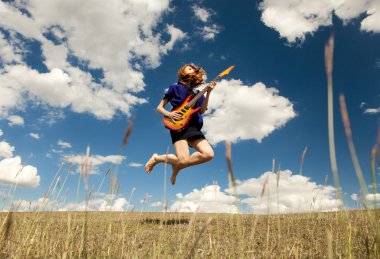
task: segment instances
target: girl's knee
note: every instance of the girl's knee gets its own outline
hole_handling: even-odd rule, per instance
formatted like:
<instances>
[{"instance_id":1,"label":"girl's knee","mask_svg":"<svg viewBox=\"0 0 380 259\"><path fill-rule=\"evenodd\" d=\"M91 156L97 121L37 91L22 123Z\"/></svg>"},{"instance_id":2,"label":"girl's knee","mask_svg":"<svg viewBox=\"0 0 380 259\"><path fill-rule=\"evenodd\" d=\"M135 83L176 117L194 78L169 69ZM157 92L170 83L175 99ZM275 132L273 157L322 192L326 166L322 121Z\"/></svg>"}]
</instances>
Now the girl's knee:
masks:
<instances>
[{"instance_id":1,"label":"girl's knee","mask_svg":"<svg viewBox=\"0 0 380 259\"><path fill-rule=\"evenodd\" d=\"M178 157L177 167L178 166L183 167L188 165L189 161L189 157L183 156L182 156Z\"/></svg>"},{"instance_id":2,"label":"girl's knee","mask_svg":"<svg viewBox=\"0 0 380 259\"><path fill-rule=\"evenodd\" d=\"M209 160L213 159L214 157L214 152L213 150L209 150L209 151L203 153L204 158L208 161Z\"/></svg>"}]
</instances>

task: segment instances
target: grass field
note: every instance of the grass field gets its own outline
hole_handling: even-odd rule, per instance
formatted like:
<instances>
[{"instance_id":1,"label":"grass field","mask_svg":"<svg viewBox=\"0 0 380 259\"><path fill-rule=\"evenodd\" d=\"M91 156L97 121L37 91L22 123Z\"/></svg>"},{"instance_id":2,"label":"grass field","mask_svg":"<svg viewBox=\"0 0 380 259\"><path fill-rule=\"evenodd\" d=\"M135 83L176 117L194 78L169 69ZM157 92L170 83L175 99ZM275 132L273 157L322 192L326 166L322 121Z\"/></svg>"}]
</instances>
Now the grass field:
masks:
<instances>
[{"instance_id":1,"label":"grass field","mask_svg":"<svg viewBox=\"0 0 380 259\"><path fill-rule=\"evenodd\" d=\"M379 235L377 227L379 223L379 210L347 211L320 213L273 215L226 214L168 213L104 212L44 212L4 213L0 214L1 224L0 258L100 258L104 257L115 258L269 258L379 258Z\"/></svg>"}]
</instances>

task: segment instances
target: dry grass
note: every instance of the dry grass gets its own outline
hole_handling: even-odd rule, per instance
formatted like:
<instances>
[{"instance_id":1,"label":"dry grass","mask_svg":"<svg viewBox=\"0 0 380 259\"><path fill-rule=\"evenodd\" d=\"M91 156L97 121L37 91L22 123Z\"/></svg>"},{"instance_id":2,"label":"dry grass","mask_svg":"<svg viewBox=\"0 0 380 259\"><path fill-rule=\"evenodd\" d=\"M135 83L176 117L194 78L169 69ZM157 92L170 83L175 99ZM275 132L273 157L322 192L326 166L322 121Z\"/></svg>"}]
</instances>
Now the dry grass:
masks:
<instances>
[{"instance_id":1,"label":"dry grass","mask_svg":"<svg viewBox=\"0 0 380 259\"><path fill-rule=\"evenodd\" d=\"M375 233L370 227L367 211L340 212L278 215L258 215L197 214L192 221L193 214L167 213L77 212L12 213L12 225L7 228L7 238L2 237L0 257L34 258L38 257L73 258L84 257L99 258L103 257L120 258L182 258L190 256L196 258L261 258L265 257L286 258L292 257L315 258L325 258L330 253L333 257L374 258L379 257L378 248L375 247ZM343 214L349 224L344 225L340 224L339 214ZM1 222L9 220L8 214L3 212L0 216ZM345 239L348 232L349 242ZM239 244L242 238L244 244Z\"/></svg>"}]
</instances>

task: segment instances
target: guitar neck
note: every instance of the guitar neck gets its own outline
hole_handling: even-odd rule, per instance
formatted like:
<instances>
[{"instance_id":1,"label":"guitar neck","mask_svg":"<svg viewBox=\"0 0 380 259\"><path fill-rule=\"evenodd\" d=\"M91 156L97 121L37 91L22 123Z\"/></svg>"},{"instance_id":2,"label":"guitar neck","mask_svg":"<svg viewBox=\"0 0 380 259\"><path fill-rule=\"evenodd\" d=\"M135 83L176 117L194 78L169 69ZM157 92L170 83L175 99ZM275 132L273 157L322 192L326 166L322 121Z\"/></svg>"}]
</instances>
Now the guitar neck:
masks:
<instances>
[{"instance_id":1,"label":"guitar neck","mask_svg":"<svg viewBox=\"0 0 380 259\"><path fill-rule=\"evenodd\" d=\"M192 99L186 106L188 107L192 107L199 98L205 94L210 87L210 84L213 82L215 82L221 78L222 77L218 76L213 80L201 91L194 97Z\"/></svg>"}]
</instances>

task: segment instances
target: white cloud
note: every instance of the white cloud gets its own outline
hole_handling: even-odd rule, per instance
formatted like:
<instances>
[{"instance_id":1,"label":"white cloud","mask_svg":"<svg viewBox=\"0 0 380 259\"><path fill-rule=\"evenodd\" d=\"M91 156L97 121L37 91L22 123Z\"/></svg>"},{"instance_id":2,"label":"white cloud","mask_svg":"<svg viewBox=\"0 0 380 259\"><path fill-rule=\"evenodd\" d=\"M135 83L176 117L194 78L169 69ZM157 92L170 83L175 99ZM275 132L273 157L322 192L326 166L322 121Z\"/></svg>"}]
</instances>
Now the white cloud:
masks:
<instances>
[{"instance_id":1,"label":"white cloud","mask_svg":"<svg viewBox=\"0 0 380 259\"><path fill-rule=\"evenodd\" d=\"M4 34L0 31L0 63L5 64L18 63L22 61L22 58L19 52L20 52L17 42L14 38L10 38L8 42L5 38Z\"/></svg>"},{"instance_id":2,"label":"white cloud","mask_svg":"<svg viewBox=\"0 0 380 259\"><path fill-rule=\"evenodd\" d=\"M371 201L380 202L380 193L375 193L377 194L368 194L366 195L366 199L367 201Z\"/></svg>"},{"instance_id":3,"label":"white cloud","mask_svg":"<svg viewBox=\"0 0 380 259\"><path fill-rule=\"evenodd\" d=\"M239 195L247 195L248 197L241 200L242 203L248 205L253 213L258 213L262 214L269 213L285 213L302 212L325 211L337 210L342 203L335 198L335 187L319 185L314 182L309 178L301 175L293 175L290 170L285 170L280 172L277 189L277 174L270 172L263 173L259 178L252 178L238 183L236 188ZM225 191L231 194L235 191L231 188ZM266 180L265 193L261 196Z\"/></svg>"},{"instance_id":4,"label":"white cloud","mask_svg":"<svg viewBox=\"0 0 380 259\"><path fill-rule=\"evenodd\" d=\"M155 201L157 202L153 202L149 205L152 207L162 207L163 205L163 203L159 201Z\"/></svg>"},{"instance_id":5,"label":"white cloud","mask_svg":"<svg viewBox=\"0 0 380 259\"><path fill-rule=\"evenodd\" d=\"M86 164L87 162L90 167L92 167L92 171L90 173L94 174L97 167L106 163L119 164L121 164L124 159L126 158L125 156L117 155L101 156L103 155L92 155L88 157L88 159L84 156L78 155L75 155L71 156L67 156L63 159L71 163L75 163L79 165L83 164L86 159Z\"/></svg>"},{"instance_id":6,"label":"white cloud","mask_svg":"<svg viewBox=\"0 0 380 259\"><path fill-rule=\"evenodd\" d=\"M21 117L17 115L12 115L7 118L9 122L8 125L11 126L16 126L14 125L20 126L24 126L24 119Z\"/></svg>"},{"instance_id":7,"label":"white cloud","mask_svg":"<svg viewBox=\"0 0 380 259\"><path fill-rule=\"evenodd\" d=\"M204 41L207 41L214 40L216 37L221 31L221 27L218 25L213 23L211 19L212 16L215 15L215 11L211 9L207 9L198 5L192 5L192 10L195 16L202 24L197 28L197 32L200 34Z\"/></svg>"},{"instance_id":8,"label":"white cloud","mask_svg":"<svg viewBox=\"0 0 380 259\"><path fill-rule=\"evenodd\" d=\"M131 107L148 102L145 98L136 97L136 93L143 91L145 87L143 71L147 68L154 68L160 65L161 57L173 49L176 42L184 39L187 35L173 25L163 24L161 17L169 8L169 0L159 0L155 1L117 0L110 4L100 0L79 2L74 0L63 1L55 0L41 0L43 1L0 2L0 26L8 33L19 33L16 39L22 43L17 45L14 38L0 35L1 60L6 60L4 68L0 70L0 117L5 118L11 109L23 109L29 100L56 108L69 108L78 113L88 112L100 119L112 119L117 111L130 116ZM41 60L47 68L47 72L41 72L27 66L19 53L29 51L28 44L21 44L27 40L40 44L42 52ZM21 8L29 12L30 16L22 15ZM89 72L100 71L97 76ZM162 40L167 36L168 40Z\"/></svg>"},{"instance_id":9,"label":"white cloud","mask_svg":"<svg viewBox=\"0 0 380 259\"><path fill-rule=\"evenodd\" d=\"M195 16L201 21L204 23L206 23L209 19L212 14L210 11L205 8L203 8L197 5L194 5L192 8L193 11Z\"/></svg>"},{"instance_id":10,"label":"white cloud","mask_svg":"<svg viewBox=\"0 0 380 259\"><path fill-rule=\"evenodd\" d=\"M3 132L0 128L0 138L3 134Z\"/></svg>"},{"instance_id":11,"label":"white cloud","mask_svg":"<svg viewBox=\"0 0 380 259\"><path fill-rule=\"evenodd\" d=\"M44 197L32 201L22 200L23 199L14 200L11 205L12 210L19 211L39 211L44 210L46 211L51 210L55 208L59 208L60 204L58 201L49 199Z\"/></svg>"},{"instance_id":12,"label":"white cloud","mask_svg":"<svg viewBox=\"0 0 380 259\"><path fill-rule=\"evenodd\" d=\"M133 167L142 167L143 165L144 164L132 162L128 164L128 166Z\"/></svg>"},{"instance_id":13,"label":"white cloud","mask_svg":"<svg viewBox=\"0 0 380 259\"><path fill-rule=\"evenodd\" d=\"M40 177L37 173L37 168L29 165L21 165L21 158L18 156L13 157L14 147L10 146L8 143L3 141L4 142L0 142L0 157L4 157L4 159L0 160L0 184L15 184L19 187L34 188L38 186L40 181Z\"/></svg>"},{"instance_id":14,"label":"white cloud","mask_svg":"<svg viewBox=\"0 0 380 259\"><path fill-rule=\"evenodd\" d=\"M281 38L285 38L291 43L299 40L303 41L306 35L314 33L322 26L328 26L332 25L332 14L333 12L346 23L362 14L367 14L361 21L361 30L372 32L380 32L380 2L376 0L367 0L363 1L351 0L342 0L338 1L330 0L313 1L301 0L265 0L260 3L260 9L262 12L261 21L267 26L274 29L279 32Z\"/></svg>"},{"instance_id":15,"label":"white cloud","mask_svg":"<svg viewBox=\"0 0 380 259\"><path fill-rule=\"evenodd\" d=\"M236 205L236 200L234 195L234 189L229 188L222 192L219 185L215 184L206 187L200 190L195 189L188 194L177 194L177 198L174 203L170 208L171 211L194 212L194 211L205 212L232 213L239 212L238 207L242 206L242 211L256 214L309 212L320 211L332 211L337 210L342 203L336 199L334 186L325 186L319 185L312 181L307 177L299 175L293 175L288 169L280 172L279 184L277 189L277 175L270 172L266 172L257 178L252 178L242 181L237 181L237 193L240 198L240 205ZM261 196L265 182L266 182L263 196Z\"/></svg>"},{"instance_id":16,"label":"white cloud","mask_svg":"<svg viewBox=\"0 0 380 259\"><path fill-rule=\"evenodd\" d=\"M210 143L215 144L224 140L235 142L242 140L254 139L260 142L263 138L267 136L275 130L285 125L288 121L296 116L293 108L293 104L286 98L278 95L278 90L274 88L267 88L264 84L260 83L250 86L245 85L239 80L222 80L213 91L209 102L207 114L205 116L204 130Z\"/></svg>"},{"instance_id":17,"label":"white cloud","mask_svg":"<svg viewBox=\"0 0 380 259\"><path fill-rule=\"evenodd\" d=\"M220 33L221 29L218 25L214 24L210 25L208 25L203 27L201 31L201 34L204 40L214 40L216 36Z\"/></svg>"},{"instance_id":18,"label":"white cloud","mask_svg":"<svg viewBox=\"0 0 380 259\"><path fill-rule=\"evenodd\" d=\"M86 202L82 202L78 204L76 203L71 203L66 205L62 208L59 210L64 211L85 211L86 209L89 211L126 211L132 208L132 206L128 204L128 202L125 198L121 197L112 200L104 198L90 199L88 203L88 206L86 208Z\"/></svg>"},{"instance_id":19,"label":"white cloud","mask_svg":"<svg viewBox=\"0 0 380 259\"><path fill-rule=\"evenodd\" d=\"M25 200L17 200L13 202L13 206L16 207L17 211L38 211L42 210L47 211L85 211L86 209L89 211L125 211L129 210L133 207L127 203L129 202L124 198L120 196L115 197L115 196L111 198L109 195L102 193L95 193L86 206L86 200L79 203L69 203L65 204L63 201L53 200L46 198L40 198L36 200L29 201Z\"/></svg>"},{"instance_id":20,"label":"white cloud","mask_svg":"<svg viewBox=\"0 0 380 259\"><path fill-rule=\"evenodd\" d=\"M32 138L36 139L40 139L40 138L39 134L35 133L31 133L29 134Z\"/></svg>"},{"instance_id":21,"label":"white cloud","mask_svg":"<svg viewBox=\"0 0 380 259\"><path fill-rule=\"evenodd\" d=\"M375 114L380 113L380 107L378 108L367 108L364 112L364 113L371 114Z\"/></svg>"},{"instance_id":22,"label":"white cloud","mask_svg":"<svg viewBox=\"0 0 380 259\"><path fill-rule=\"evenodd\" d=\"M57 144L62 148L70 148L73 146L69 143L61 140L58 140Z\"/></svg>"},{"instance_id":23,"label":"white cloud","mask_svg":"<svg viewBox=\"0 0 380 259\"><path fill-rule=\"evenodd\" d=\"M360 199L359 198L358 194L355 193L350 196L352 200L356 201Z\"/></svg>"},{"instance_id":24,"label":"white cloud","mask_svg":"<svg viewBox=\"0 0 380 259\"><path fill-rule=\"evenodd\" d=\"M56 123L58 123L56 122L65 118L65 116L62 110L58 110L58 109L56 110L52 110L46 111L46 113L41 116L38 120L38 122L42 123L46 123L47 125L51 126Z\"/></svg>"},{"instance_id":25,"label":"white cloud","mask_svg":"<svg viewBox=\"0 0 380 259\"><path fill-rule=\"evenodd\" d=\"M0 142L0 157L9 158L13 156L14 148L13 146L10 146L10 144L4 141Z\"/></svg>"},{"instance_id":26,"label":"white cloud","mask_svg":"<svg viewBox=\"0 0 380 259\"><path fill-rule=\"evenodd\" d=\"M379 207L380 197L380 193L369 193L365 196L359 193L359 194L354 193L354 194L351 195L351 199L354 201L360 201L361 205L365 207L372 208Z\"/></svg>"},{"instance_id":27,"label":"white cloud","mask_svg":"<svg viewBox=\"0 0 380 259\"><path fill-rule=\"evenodd\" d=\"M209 213L238 213L238 210L235 204L236 198L232 196L221 191L219 185L214 184L214 185L207 186L199 190L195 189L191 192L185 195L181 193L176 195L177 199L170 207L170 211L183 212L196 212L194 211Z\"/></svg>"}]
</instances>

